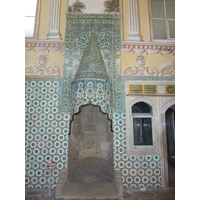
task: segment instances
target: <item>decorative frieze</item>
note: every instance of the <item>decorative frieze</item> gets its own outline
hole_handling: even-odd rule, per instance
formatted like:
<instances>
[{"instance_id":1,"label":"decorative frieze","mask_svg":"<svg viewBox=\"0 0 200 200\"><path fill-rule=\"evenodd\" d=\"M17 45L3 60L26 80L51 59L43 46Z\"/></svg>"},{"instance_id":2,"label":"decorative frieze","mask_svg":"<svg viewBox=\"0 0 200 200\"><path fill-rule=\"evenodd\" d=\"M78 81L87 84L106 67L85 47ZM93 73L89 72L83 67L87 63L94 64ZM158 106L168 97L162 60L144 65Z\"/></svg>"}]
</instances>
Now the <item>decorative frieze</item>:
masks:
<instances>
[{"instance_id":1,"label":"decorative frieze","mask_svg":"<svg viewBox=\"0 0 200 200\"><path fill-rule=\"evenodd\" d=\"M147 54L150 53L155 54L160 52L162 54L168 54L173 53L174 56L175 54L175 42L170 42L172 43L167 42L165 43L147 42L135 42L125 41L121 41L121 51L124 52L141 53L142 53L146 52Z\"/></svg>"},{"instance_id":2,"label":"decorative frieze","mask_svg":"<svg viewBox=\"0 0 200 200\"><path fill-rule=\"evenodd\" d=\"M129 66L125 68L124 73L125 76L131 76L139 74L137 75L141 76L147 75L150 76L158 76L158 70L154 67L150 66L146 67L144 67L145 63L144 57L142 55L138 55L140 56L137 56L136 61L138 65L138 67L134 66Z\"/></svg>"},{"instance_id":3,"label":"decorative frieze","mask_svg":"<svg viewBox=\"0 0 200 200\"><path fill-rule=\"evenodd\" d=\"M175 74L175 64L173 63L167 63L165 64L161 67L159 72L159 76L173 76L174 78Z\"/></svg>"},{"instance_id":4,"label":"decorative frieze","mask_svg":"<svg viewBox=\"0 0 200 200\"><path fill-rule=\"evenodd\" d=\"M142 55L138 55L140 56L137 56L136 61L138 65L138 67L134 66L127 66L124 71L123 75L126 76L133 76L137 75L142 76L175 76L175 64L173 63L167 63L163 65L162 66L158 72L158 69L152 66L149 66L145 67L145 61L143 56Z\"/></svg>"},{"instance_id":5,"label":"decorative frieze","mask_svg":"<svg viewBox=\"0 0 200 200\"><path fill-rule=\"evenodd\" d=\"M25 75L35 76L39 76L41 77L51 75L55 75L59 76L60 75L60 71L58 67L56 66L46 66L47 61L47 57L44 55L40 55L39 60L38 58L39 66L29 66L25 68Z\"/></svg>"},{"instance_id":6,"label":"decorative frieze","mask_svg":"<svg viewBox=\"0 0 200 200\"><path fill-rule=\"evenodd\" d=\"M62 41L54 41L50 40L52 41L44 40L26 40L25 43L25 50L28 51L33 50L44 51L48 50L49 51L59 51L59 50L63 51L64 47L64 41L60 40Z\"/></svg>"},{"instance_id":7,"label":"decorative frieze","mask_svg":"<svg viewBox=\"0 0 200 200\"><path fill-rule=\"evenodd\" d=\"M149 42L134 43L125 41L121 41L121 51L124 52L131 52L132 50L132 53L144 53L144 52L148 53L152 53L156 54L157 53L168 54L172 53L175 54L175 44L165 44L159 45L155 43ZM54 41L52 40L26 40L25 43L25 49L26 51L33 50L37 50L44 51L46 50L57 51L61 50L62 52L64 48L64 40Z\"/></svg>"}]
</instances>

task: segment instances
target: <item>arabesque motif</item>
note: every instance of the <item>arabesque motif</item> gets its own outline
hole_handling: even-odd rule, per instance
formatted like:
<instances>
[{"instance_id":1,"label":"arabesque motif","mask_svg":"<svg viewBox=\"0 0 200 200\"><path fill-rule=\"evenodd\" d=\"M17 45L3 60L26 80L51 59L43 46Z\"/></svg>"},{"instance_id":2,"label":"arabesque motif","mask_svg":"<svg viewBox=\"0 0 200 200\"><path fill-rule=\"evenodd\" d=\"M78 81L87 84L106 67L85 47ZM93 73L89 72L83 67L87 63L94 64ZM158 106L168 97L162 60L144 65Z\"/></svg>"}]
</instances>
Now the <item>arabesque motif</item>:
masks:
<instances>
[{"instance_id":1,"label":"arabesque motif","mask_svg":"<svg viewBox=\"0 0 200 200\"><path fill-rule=\"evenodd\" d=\"M25 68L25 71L26 75L31 75L43 77L43 76L54 75L59 75L60 73L60 71L58 67L56 66L46 66L47 61L47 57L44 55L40 55L39 59L38 60L38 61L40 65L41 66L29 66Z\"/></svg>"}]
</instances>

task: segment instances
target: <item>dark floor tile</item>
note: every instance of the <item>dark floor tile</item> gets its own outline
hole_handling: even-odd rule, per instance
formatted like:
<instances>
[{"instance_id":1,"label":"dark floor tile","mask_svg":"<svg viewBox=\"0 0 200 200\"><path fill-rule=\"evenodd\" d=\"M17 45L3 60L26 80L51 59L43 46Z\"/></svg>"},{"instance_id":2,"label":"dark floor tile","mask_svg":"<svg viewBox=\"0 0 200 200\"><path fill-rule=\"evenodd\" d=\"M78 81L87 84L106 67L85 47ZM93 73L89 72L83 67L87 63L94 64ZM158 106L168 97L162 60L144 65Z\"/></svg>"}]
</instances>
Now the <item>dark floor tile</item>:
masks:
<instances>
[{"instance_id":1,"label":"dark floor tile","mask_svg":"<svg viewBox=\"0 0 200 200\"><path fill-rule=\"evenodd\" d=\"M155 198L153 199L158 200L175 200L175 196L169 195L171 194L165 194L167 195L163 194L156 194Z\"/></svg>"},{"instance_id":2,"label":"dark floor tile","mask_svg":"<svg viewBox=\"0 0 200 200\"><path fill-rule=\"evenodd\" d=\"M162 195L170 193L169 192L169 190L165 189L155 189L151 191L156 194L157 194L161 193Z\"/></svg>"},{"instance_id":3,"label":"dark floor tile","mask_svg":"<svg viewBox=\"0 0 200 200\"><path fill-rule=\"evenodd\" d=\"M38 196L34 196L30 197L26 197L25 200L42 200L42 198Z\"/></svg>"},{"instance_id":4,"label":"dark floor tile","mask_svg":"<svg viewBox=\"0 0 200 200\"><path fill-rule=\"evenodd\" d=\"M155 200L153 198L143 197L145 198L140 198L140 200Z\"/></svg>"},{"instance_id":5,"label":"dark floor tile","mask_svg":"<svg viewBox=\"0 0 200 200\"><path fill-rule=\"evenodd\" d=\"M171 192L167 193L173 196L175 196L175 191L169 191Z\"/></svg>"},{"instance_id":6,"label":"dark floor tile","mask_svg":"<svg viewBox=\"0 0 200 200\"><path fill-rule=\"evenodd\" d=\"M153 189L155 188L149 189L149 188L144 191L136 190L124 191L124 200L175 200L175 188L163 188ZM25 200L55 200L55 195L49 198L45 198L44 194L48 193L48 189L33 189L31 190L26 190L25 195ZM52 191L56 192L55 191L54 188Z\"/></svg>"},{"instance_id":7,"label":"dark floor tile","mask_svg":"<svg viewBox=\"0 0 200 200\"><path fill-rule=\"evenodd\" d=\"M133 196L128 199L123 199L126 200L141 200L137 197L132 195Z\"/></svg>"},{"instance_id":8,"label":"dark floor tile","mask_svg":"<svg viewBox=\"0 0 200 200\"><path fill-rule=\"evenodd\" d=\"M156 195L154 193L150 191L146 191L142 192L141 191L137 191L133 193L136 197L141 198L147 198L154 199L152 198Z\"/></svg>"},{"instance_id":9,"label":"dark floor tile","mask_svg":"<svg viewBox=\"0 0 200 200\"><path fill-rule=\"evenodd\" d=\"M36 196L40 195L42 191L27 191L26 194L28 195L32 195Z\"/></svg>"},{"instance_id":10,"label":"dark floor tile","mask_svg":"<svg viewBox=\"0 0 200 200\"><path fill-rule=\"evenodd\" d=\"M124 192L124 199L127 200L129 200L132 196L133 198L133 194L127 193L129 192Z\"/></svg>"}]
</instances>

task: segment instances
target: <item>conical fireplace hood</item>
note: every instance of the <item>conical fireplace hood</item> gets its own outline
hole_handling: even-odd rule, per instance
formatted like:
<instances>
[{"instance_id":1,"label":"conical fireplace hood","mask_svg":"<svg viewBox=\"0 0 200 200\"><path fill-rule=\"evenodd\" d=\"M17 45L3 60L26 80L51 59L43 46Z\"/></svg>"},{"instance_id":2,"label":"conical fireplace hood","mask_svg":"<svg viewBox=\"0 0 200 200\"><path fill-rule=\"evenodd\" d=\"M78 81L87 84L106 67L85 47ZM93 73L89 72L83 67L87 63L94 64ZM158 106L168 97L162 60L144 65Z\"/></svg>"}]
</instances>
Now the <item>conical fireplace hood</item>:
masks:
<instances>
[{"instance_id":1,"label":"conical fireplace hood","mask_svg":"<svg viewBox=\"0 0 200 200\"><path fill-rule=\"evenodd\" d=\"M108 80L108 77L106 67L104 63L102 55L100 51L95 33L92 33L88 43L85 50L78 69L75 76L74 80L87 79L101 79Z\"/></svg>"},{"instance_id":2,"label":"conical fireplace hood","mask_svg":"<svg viewBox=\"0 0 200 200\"><path fill-rule=\"evenodd\" d=\"M107 113L110 119L112 118L112 85L108 77L106 68L98 43L95 33L91 33L91 35L87 45L84 52L74 79L71 84L71 102L70 111L72 117L75 113L79 113L79 108L84 105L90 104L100 106L100 108L103 113Z\"/></svg>"}]
</instances>

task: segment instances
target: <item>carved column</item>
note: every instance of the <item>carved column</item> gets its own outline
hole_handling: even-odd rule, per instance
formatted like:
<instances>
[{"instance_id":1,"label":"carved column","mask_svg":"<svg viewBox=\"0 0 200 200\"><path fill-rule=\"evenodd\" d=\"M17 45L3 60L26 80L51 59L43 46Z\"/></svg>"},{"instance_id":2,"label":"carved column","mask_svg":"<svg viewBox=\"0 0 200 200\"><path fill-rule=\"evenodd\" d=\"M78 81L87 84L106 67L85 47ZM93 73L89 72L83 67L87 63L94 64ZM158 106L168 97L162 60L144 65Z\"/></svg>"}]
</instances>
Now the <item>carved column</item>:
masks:
<instances>
[{"instance_id":1,"label":"carved column","mask_svg":"<svg viewBox=\"0 0 200 200\"><path fill-rule=\"evenodd\" d=\"M128 0L129 12L129 34L128 39L134 41L141 41L141 38L139 30L139 23L138 6L138 0Z\"/></svg>"},{"instance_id":2,"label":"carved column","mask_svg":"<svg viewBox=\"0 0 200 200\"><path fill-rule=\"evenodd\" d=\"M47 39L56 39L60 40L59 26L59 22L60 8L60 0L51 0L50 9L50 16L49 27L49 31L47 35Z\"/></svg>"}]
</instances>

